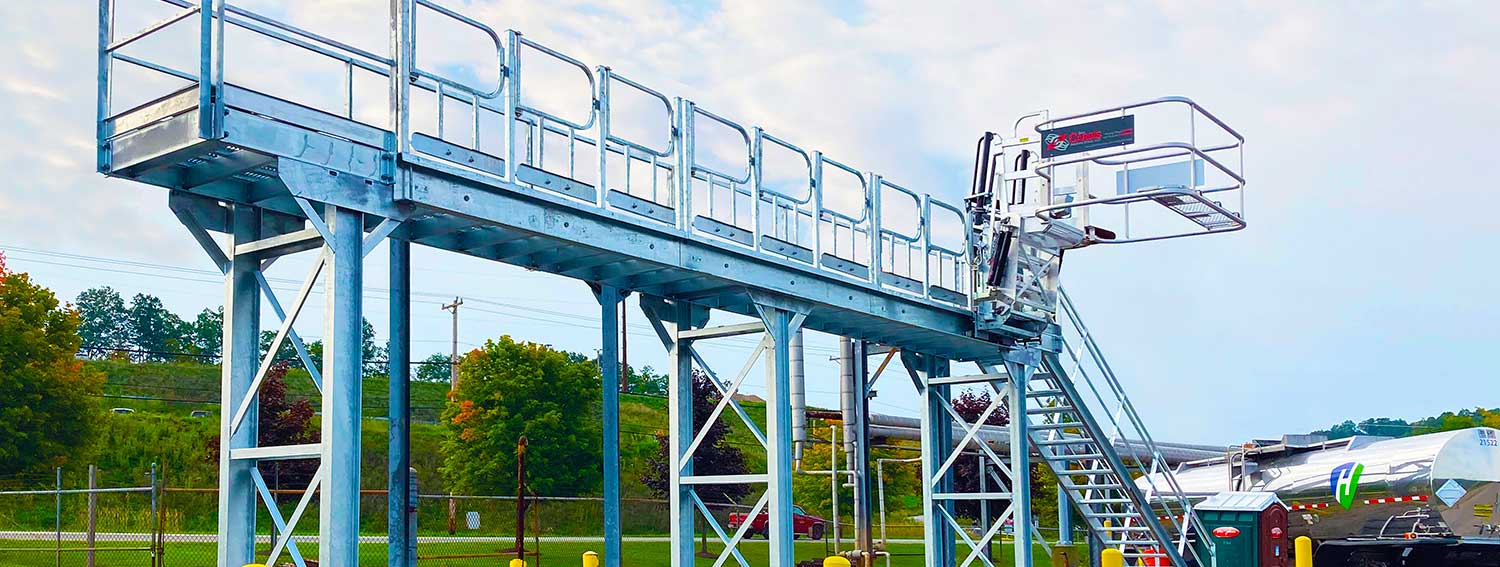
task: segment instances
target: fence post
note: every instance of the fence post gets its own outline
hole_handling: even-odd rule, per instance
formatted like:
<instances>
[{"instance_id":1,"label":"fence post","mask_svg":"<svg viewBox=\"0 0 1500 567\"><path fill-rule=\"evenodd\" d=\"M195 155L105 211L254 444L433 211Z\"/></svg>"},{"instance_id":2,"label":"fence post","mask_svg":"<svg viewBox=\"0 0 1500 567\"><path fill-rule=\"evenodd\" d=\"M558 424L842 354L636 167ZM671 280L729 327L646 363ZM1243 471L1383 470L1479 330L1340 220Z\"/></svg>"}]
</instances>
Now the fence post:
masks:
<instances>
[{"instance_id":1,"label":"fence post","mask_svg":"<svg viewBox=\"0 0 1500 567\"><path fill-rule=\"evenodd\" d=\"M62 505L61 501L62 495L62 486L61 467L55 467L55 488L56 486L55 498L55 563L57 567L61 567L61 542L62 534L61 525Z\"/></svg>"},{"instance_id":2,"label":"fence post","mask_svg":"<svg viewBox=\"0 0 1500 567\"><path fill-rule=\"evenodd\" d=\"M95 567L96 557L95 553L97 518L97 493L93 491L97 490L97 465L90 464L88 471L88 486L89 490L88 499L87 521L86 544L88 548L86 559L86 567Z\"/></svg>"},{"instance_id":3,"label":"fence post","mask_svg":"<svg viewBox=\"0 0 1500 567\"><path fill-rule=\"evenodd\" d=\"M152 559L152 567L158 567L162 566L163 539L161 519L160 490L158 479L157 464L153 462L149 471L151 516L155 525L152 531L153 548L150 552Z\"/></svg>"}]
</instances>

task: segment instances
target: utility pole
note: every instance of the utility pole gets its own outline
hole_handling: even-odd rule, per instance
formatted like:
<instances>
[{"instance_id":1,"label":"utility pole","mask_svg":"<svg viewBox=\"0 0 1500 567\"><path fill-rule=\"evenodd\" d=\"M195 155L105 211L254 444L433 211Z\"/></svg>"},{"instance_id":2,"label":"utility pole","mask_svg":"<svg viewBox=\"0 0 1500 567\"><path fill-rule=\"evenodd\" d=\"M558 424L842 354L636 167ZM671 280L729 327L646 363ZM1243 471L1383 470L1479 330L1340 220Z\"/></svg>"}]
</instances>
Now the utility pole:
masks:
<instances>
[{"instance_id":1,"label":"utility pole","mask_svg":"<svg viewBox=\"0 0 1500 567\"><path fill-rule=\"evenodd\" d=\"M451 304L442 305L440 309L452 312L452 338L450 360L450 383L449 400L451 401L455 399L458 382L458 322L459 308L463 303L462 298L456 297ZM450 536L456 534L456 500L450 491L448 502L448 531Z\"/></svg>"},{"instance_id":2,"label":"utility pole","mask_svg":"<svg viewBox=\"0 0 1500 567\"><path fill-rule=\"evenodd\" d=\"M453 396L458 384L458 327L459 307L463 304L463 300L456 296L453 303L442 305L440 309L452 312L452 339L450 359L450 398Z\"/></svg>"}]
</instances>

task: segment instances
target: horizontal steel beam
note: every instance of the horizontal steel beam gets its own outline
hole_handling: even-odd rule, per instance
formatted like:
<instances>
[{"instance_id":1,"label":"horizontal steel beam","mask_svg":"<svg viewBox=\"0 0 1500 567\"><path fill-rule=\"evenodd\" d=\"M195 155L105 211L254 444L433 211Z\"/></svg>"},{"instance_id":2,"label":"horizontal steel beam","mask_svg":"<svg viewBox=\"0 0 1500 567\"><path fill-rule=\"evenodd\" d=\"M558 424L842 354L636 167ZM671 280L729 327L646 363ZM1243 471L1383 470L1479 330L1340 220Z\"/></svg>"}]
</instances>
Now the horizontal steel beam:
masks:
<instances>
[{"instance_id":1,"label":"horizontal steel beam","mask_svg":"<svg viewBox=\"0 0 1500 567\"><path fill-rule=\"evenodd\" d=\"M687 476L680 477L683 484L696 485L752 484L753 483L766 483L768 478L766 474L746 474L742 475L709 475Z\"/></svg>"},{"instance_id":2,"label":"horizontal steel beam","mask_svg":"<svg viewBox=\"0 0 1500 567\"><path fill-rule=\"evenodd\" d=\"M230 458L236 460L284 460L318 458L321 452L321 444L301 444L297 445L289 445L232 449L230 453Z\"/></svg>"},{"instance_id":3,"label":"horizontal steel beam","mask_svg":"<svg viewBox=\"0 0 1500 567\"><path fill-rule=\"evenodd\" d=\"M702 340L738 336L749 334L761 333L765 331L765 325L759 322L720 326L701 329L685 330L678 333L681 338L692 340Z\"/></svg>"},{"instance_id":4,"label":"horizontal steel beam","mask_svg":"<svg viewBox=\"0 0 1500 567\"><path fill-rule=\"evenodd\" d=\"M234 255L251 255L258 259L267 259L318 248L323 245L323 239L321 234L317 229L310 228L281 235L266 238L235 246Z\"/></svg>"}]
</instances>

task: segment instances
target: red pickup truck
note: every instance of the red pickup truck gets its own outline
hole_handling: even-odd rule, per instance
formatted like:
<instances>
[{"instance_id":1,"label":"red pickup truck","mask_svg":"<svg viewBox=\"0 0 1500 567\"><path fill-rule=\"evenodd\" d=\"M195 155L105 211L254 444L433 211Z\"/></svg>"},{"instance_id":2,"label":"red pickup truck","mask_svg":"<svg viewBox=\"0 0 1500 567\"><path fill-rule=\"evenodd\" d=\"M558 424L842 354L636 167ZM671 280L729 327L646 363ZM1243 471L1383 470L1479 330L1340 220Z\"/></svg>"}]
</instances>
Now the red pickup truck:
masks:
<instances>
[{"instance_id":1,"label":"red pickup truck","mask_svg":"<svg viewBox=\"0 0 1500 567\"><path fill-rule=\"evenodd\" d=\"M793 519L794 537L805 537L812 540L820 540L824 537L826 521L821 518L809 515L799 506L793 506ZM751 526L745 536L749 538L759 535L763 538L767 537L768 513L762 512L751 521ZM737 530L749 515L740 513L730 513L728 521L728 527L731 531Z\"/></svg>"}]
</instances>

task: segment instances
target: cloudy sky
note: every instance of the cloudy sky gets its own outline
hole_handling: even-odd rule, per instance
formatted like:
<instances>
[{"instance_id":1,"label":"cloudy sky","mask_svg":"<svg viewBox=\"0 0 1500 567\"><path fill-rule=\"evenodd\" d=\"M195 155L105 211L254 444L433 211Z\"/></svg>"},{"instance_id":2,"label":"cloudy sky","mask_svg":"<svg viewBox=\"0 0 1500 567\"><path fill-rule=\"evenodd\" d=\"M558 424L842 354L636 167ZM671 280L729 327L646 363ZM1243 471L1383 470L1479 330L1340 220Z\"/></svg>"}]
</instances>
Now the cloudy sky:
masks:
<instances>
[{"instance_id":1,"label":"cloudy sky","mask_svg":"<svg viewBox=\"0 0 1500 567\"><path fill-rule=\"evenodd\" d=\"M653 0L560 2L446 2L497 29L511 28L593 65L602 64L641 82L913 188L957 202L967 188L973 140L984 130L1006 131L1018 114L1037 109L1070 112L1163 95L1189 95L1246 135L1247 230L1231 235L1085 250L1070 255L1063 278L1158 439L1228 443L1313 429L1344 419L1377 416L1414 418L1463 407L1500 406L1500 374L1488 357L1497 347L1497 193L1487 152L1500 129L1500 6L1487 2L1207 3L1189 1L1041 3L786 1L696 3ZM163 190L103 178L93 171L97 5L84 0L4 3L0 17L9 63L0 67L0 90L6 102L0 157L10 187L0 191L0 244L16 269L27 270L66 299L95 284L158 295L185 316L223 300L213 268L168 211ZM502 333L589 353L598 347L596 305L583 284L424 249L417 254L416 350L421 354L447 349L448 329L441 298L466 299L460 341L468 349ZM260 0L243 4L383 54L385 2L365 0L283 3ZM237 48L230 36L229 60L263 65L229 69L230 80L320 93L320 80L303 62ZM809 395L814 404L836 405L833 337L809 337ZM485 43L460 32L423 36L435 57L471 58L482 77ZM638 314L632 317L631 361L662 367L663 353ZM910 386L899 377L884 382L876 411L914 415ZM367 315L384 331L384 265L378 252L369 266ZM733 344L713 350L710 358L730 372L745 349ZM272 273L284 289L303 276L297 262L285 262ZM122 9L160 15L157 0L118 0ZM315 339L321 325L309 319L298 330Z\"/></svg>"}]
</instances>

